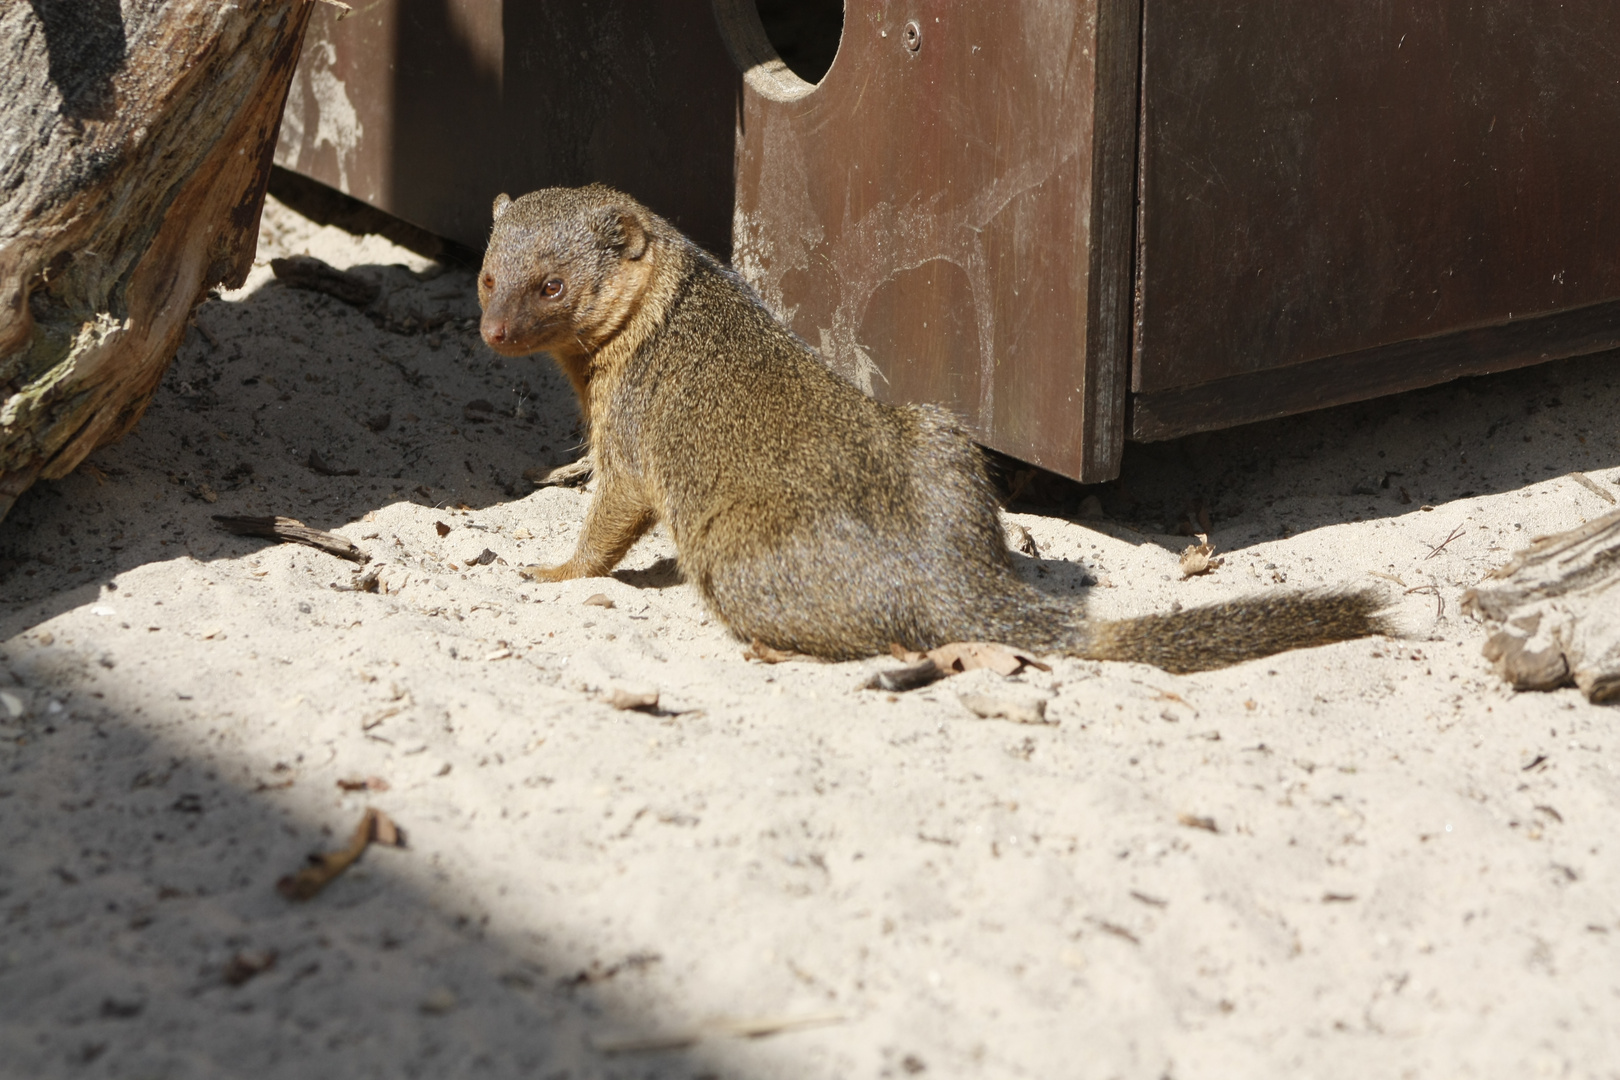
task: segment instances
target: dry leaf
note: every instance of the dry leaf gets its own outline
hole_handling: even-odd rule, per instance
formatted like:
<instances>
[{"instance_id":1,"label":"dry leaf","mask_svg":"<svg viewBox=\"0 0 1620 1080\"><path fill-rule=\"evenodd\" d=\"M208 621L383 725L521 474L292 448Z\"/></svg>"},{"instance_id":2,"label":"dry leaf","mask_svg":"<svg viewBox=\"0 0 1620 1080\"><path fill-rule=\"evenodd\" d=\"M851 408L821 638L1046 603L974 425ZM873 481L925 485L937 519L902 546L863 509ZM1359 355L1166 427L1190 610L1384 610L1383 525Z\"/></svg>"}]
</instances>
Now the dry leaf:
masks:
<instances>
[{"instance_id":1,"label":"dry leaf","mask_svg":"<svg viewBox=\"0 0 1620 1080\"><path fill-rule=\"evenodd\" d=\"M743 657L746 661L750 659L769 664L773 664L790 661L813 659L802 654L787 650L780 650L767 645L755 638L743 653Z\"/></svg>"},{"instance_id":2,"label":"dry leaf","mask_svg":"<svg viewBox=\"0 0 1620 1080\"><path fill-rule=\"evenodd\" d=\"M289 900L302 901L311 899L359 858L370 844L377 843L386 846L404 847L403 834L386 814L374 808L367 808L346 847L338 851L311 854L308 865L295 874L282 877L276 884L277 891Z\"/></svg>"},{"instance_id":3,"label":"dry leaf","mask_svg":"<svg viewBox=\"0 0 1620 1080\"><path fill-rule=\"evenodd\" d=\"M377 776L353 777L339 779L336 783L340 789L347 792L368 791L382 792L390 789L389 781Z\"/></svg>"},{"instance_id":4,"label":"dry leaf","mask_svg":"<svg viewBox=\"0 0 1620 1080\"><path fill-rule=\"evenodd\" d=\"M1011 548L1031 558L1039 558L1038 546L1034 538L1027 528L1015 522L1009 522L1007 530Z\"/></svg>"},{"instance_id":5,"label":"dry leaf","mask_svg":"<svg viewBox=\"0 0 1620 1080\"><path fill-rule=\"evenodd\" d=\"M588 606L597 606L610 609L616 606L613 600L603 593L596 593L586 599L583 603Z\"/></svg>"},{"instance_id":6,"label":"dry leaf","mask_svg":"<svg viewBox=\"0 0 1620 1080\"><path fill-rule=\"evenodd\" d=\"M435 529L440 537L448 535L452 530L451 526L441 521L435 521L434 525Z\"/></svg>"},{"instance_id":7,"label":"dry leaf","mask_svg":"<svg viewBox=\"0 0 1620 1080\"><path fill-rule=\"evenodd\" d=\"M1016 674L1026 666L1050 672L1050 666L1020 652L1000 644L985 642L957 642L944 645L929 651L927 655L946 673L957 673L986 668L1004 676Z\"/></svg>"},{"instance_id":8,"label":"dry leaf","mask_svg":"<svg viewBox=\"0 0 1620 1080\"><path fill-rule=\"evenodd\" d=\"M1213 557L1214 545L1208 542L1207 534L1199 533L1196 537L1200 543L1187 546L1180 556L1180 569L1184 578L1208 573L1222 565L1225 560Z\"/></svg>"},{"instance_id":9,"label":"dry leaf","mask_svg":"<svg viewBox=\"0 0 1620 1080\"><path fill-rule=\"evenodd\" d=\"M1007 676L1021 672L1026 666L1049 672L1051 666L1007 646L988 642L955 642L937 647L925 654L908 650L897 644L891 644L891 653L897 658L908 663L909 667L879 671L859 688L901 692L925 686L946 676L982 668Z\"/></svg>"}]
</instances>

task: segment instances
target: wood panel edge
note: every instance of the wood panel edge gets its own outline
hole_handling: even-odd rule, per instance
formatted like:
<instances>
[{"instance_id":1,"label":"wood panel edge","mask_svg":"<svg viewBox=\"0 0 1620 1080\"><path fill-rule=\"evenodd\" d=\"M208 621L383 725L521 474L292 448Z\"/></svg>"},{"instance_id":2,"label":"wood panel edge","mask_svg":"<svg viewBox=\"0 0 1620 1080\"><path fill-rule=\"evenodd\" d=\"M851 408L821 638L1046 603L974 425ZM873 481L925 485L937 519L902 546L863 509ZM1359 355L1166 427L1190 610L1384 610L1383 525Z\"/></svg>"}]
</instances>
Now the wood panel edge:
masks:
<instances>
[{"instance_id":1,"label":"wood panel edge","mask_svg":"<svg viewBox=\"0 0 1620 1080\"><path fill-rule=\"evenodd\" d=\"M1129 437L1136 441L1160 441L1198 432L1240 425L1425 387L1465 376L1495 373L1547 361L1620 349L1620 301L1612 301L1530 319L1368 349L1171 390L1131 394L1129 406Z\"/></svg>"},{"instance_id":2,"label":"wood panel edge","mask_svg":"<svg viewBox=\"0 0 1620 1080\"><path fill-rule=\"evenodd\" d=\"M1135 278L1137 158L1139 137L1142 0L1097 0L1097 57L1094 105L1090 264L1084 370L1084 388L1079 480L1092 483L1117 477L1126 434L1126 417L1135 312Z\"/></svg>"}]
</instances>

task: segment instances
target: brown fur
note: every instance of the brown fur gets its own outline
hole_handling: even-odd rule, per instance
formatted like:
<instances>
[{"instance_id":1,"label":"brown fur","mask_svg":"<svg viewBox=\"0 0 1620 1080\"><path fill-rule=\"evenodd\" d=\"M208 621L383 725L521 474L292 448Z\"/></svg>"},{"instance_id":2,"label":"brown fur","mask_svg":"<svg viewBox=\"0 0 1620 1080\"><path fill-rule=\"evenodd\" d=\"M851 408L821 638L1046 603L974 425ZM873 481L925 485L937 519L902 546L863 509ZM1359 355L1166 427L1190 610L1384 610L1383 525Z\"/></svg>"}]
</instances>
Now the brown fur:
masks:
<instances>
[{"instance_id":1,"label":"brown fur","mask_svg":"<svg viewBox=\"0 0 1620 1080\"><path fill-rule=\"evenodd\" d=\"M479 282L484 340L506 356L548 351L569 376L585 412L598 486L574 555L559 566L524 571L539 581L605 575L656 520L670 529L685 574L721 621L743 640L834 659L872 656L897 645L919 650L958 640L996 641L1039 651L1150 663L1177 672L1217 667L1285 650L1383 632L1380 601L1365 591L1253 598L1175 614L1112 622L1086 621L1077 605L1049 598L1022 582L1014 572L981 454L952 415L934 406L890 406L867 397L832 373L809 347L770 314L744 282L635 200L603 186L497 198L494 227ZM550 280L563 283L557 297L543 293Z\"/></svg>"}]
</instances>

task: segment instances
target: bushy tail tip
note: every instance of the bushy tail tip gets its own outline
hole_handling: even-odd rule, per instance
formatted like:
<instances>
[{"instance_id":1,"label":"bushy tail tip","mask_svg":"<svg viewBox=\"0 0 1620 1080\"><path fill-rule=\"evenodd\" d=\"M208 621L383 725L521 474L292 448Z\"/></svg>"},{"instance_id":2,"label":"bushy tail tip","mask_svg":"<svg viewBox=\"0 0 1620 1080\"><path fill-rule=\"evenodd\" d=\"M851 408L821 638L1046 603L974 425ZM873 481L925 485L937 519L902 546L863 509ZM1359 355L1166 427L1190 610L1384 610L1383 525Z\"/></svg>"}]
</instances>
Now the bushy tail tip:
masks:
<instances>
[{"instance_id":1,"label":"bushy tail tip","mask_svg":"<svg viewBox=\"0 0 1620 1080\"><path fill-rule=\"evenodd\" d=\"M1089 624L1082 654L1089 658L1149 663L1176 674L1211 670L1286 651L1393 632L1393 625L1386 616L1387 600L1373 587L1339 591L1290 593L1278 596L1253 596L1178 612Z\"/></svg>"}]
</instances>

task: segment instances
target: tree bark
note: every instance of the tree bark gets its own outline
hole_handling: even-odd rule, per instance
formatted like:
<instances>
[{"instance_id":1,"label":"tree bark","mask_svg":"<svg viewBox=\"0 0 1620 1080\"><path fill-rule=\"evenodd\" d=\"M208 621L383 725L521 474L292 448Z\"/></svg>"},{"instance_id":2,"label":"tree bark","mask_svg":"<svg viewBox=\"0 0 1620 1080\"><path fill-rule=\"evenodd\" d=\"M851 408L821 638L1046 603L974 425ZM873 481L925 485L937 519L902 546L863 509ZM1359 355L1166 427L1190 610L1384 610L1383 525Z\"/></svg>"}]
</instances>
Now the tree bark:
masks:
<instances>
[{"instance_id":1,"label":"tree bark","mask_svg":"<svg viewBox=\"0 0 1620 1080\"><path fill-rule=\"evenodd\" d=\"M1491 575L1501 583L1470 590L1463 598L1464 609L1502 627L1485 644L1484 651L1502 677L1517 689L1548 690L1573 683L1594 703L1620 702L1620 510L1569 531L1539 539Z\"/></svg>"},{"instance_id":2,"label":"tree bark","mask_svg":"<svg viewBox=\"0 0 1620 1080\"><path fill-rule=\"evenodd\" d=\"M239 287L250 272L280 118L310 12L310 0L15 0L0 6L0 518L35 479L65 476L97 447L122 436L138 421L180 342L192 311L211 286Z\"/></svg>"}]
</instances>

